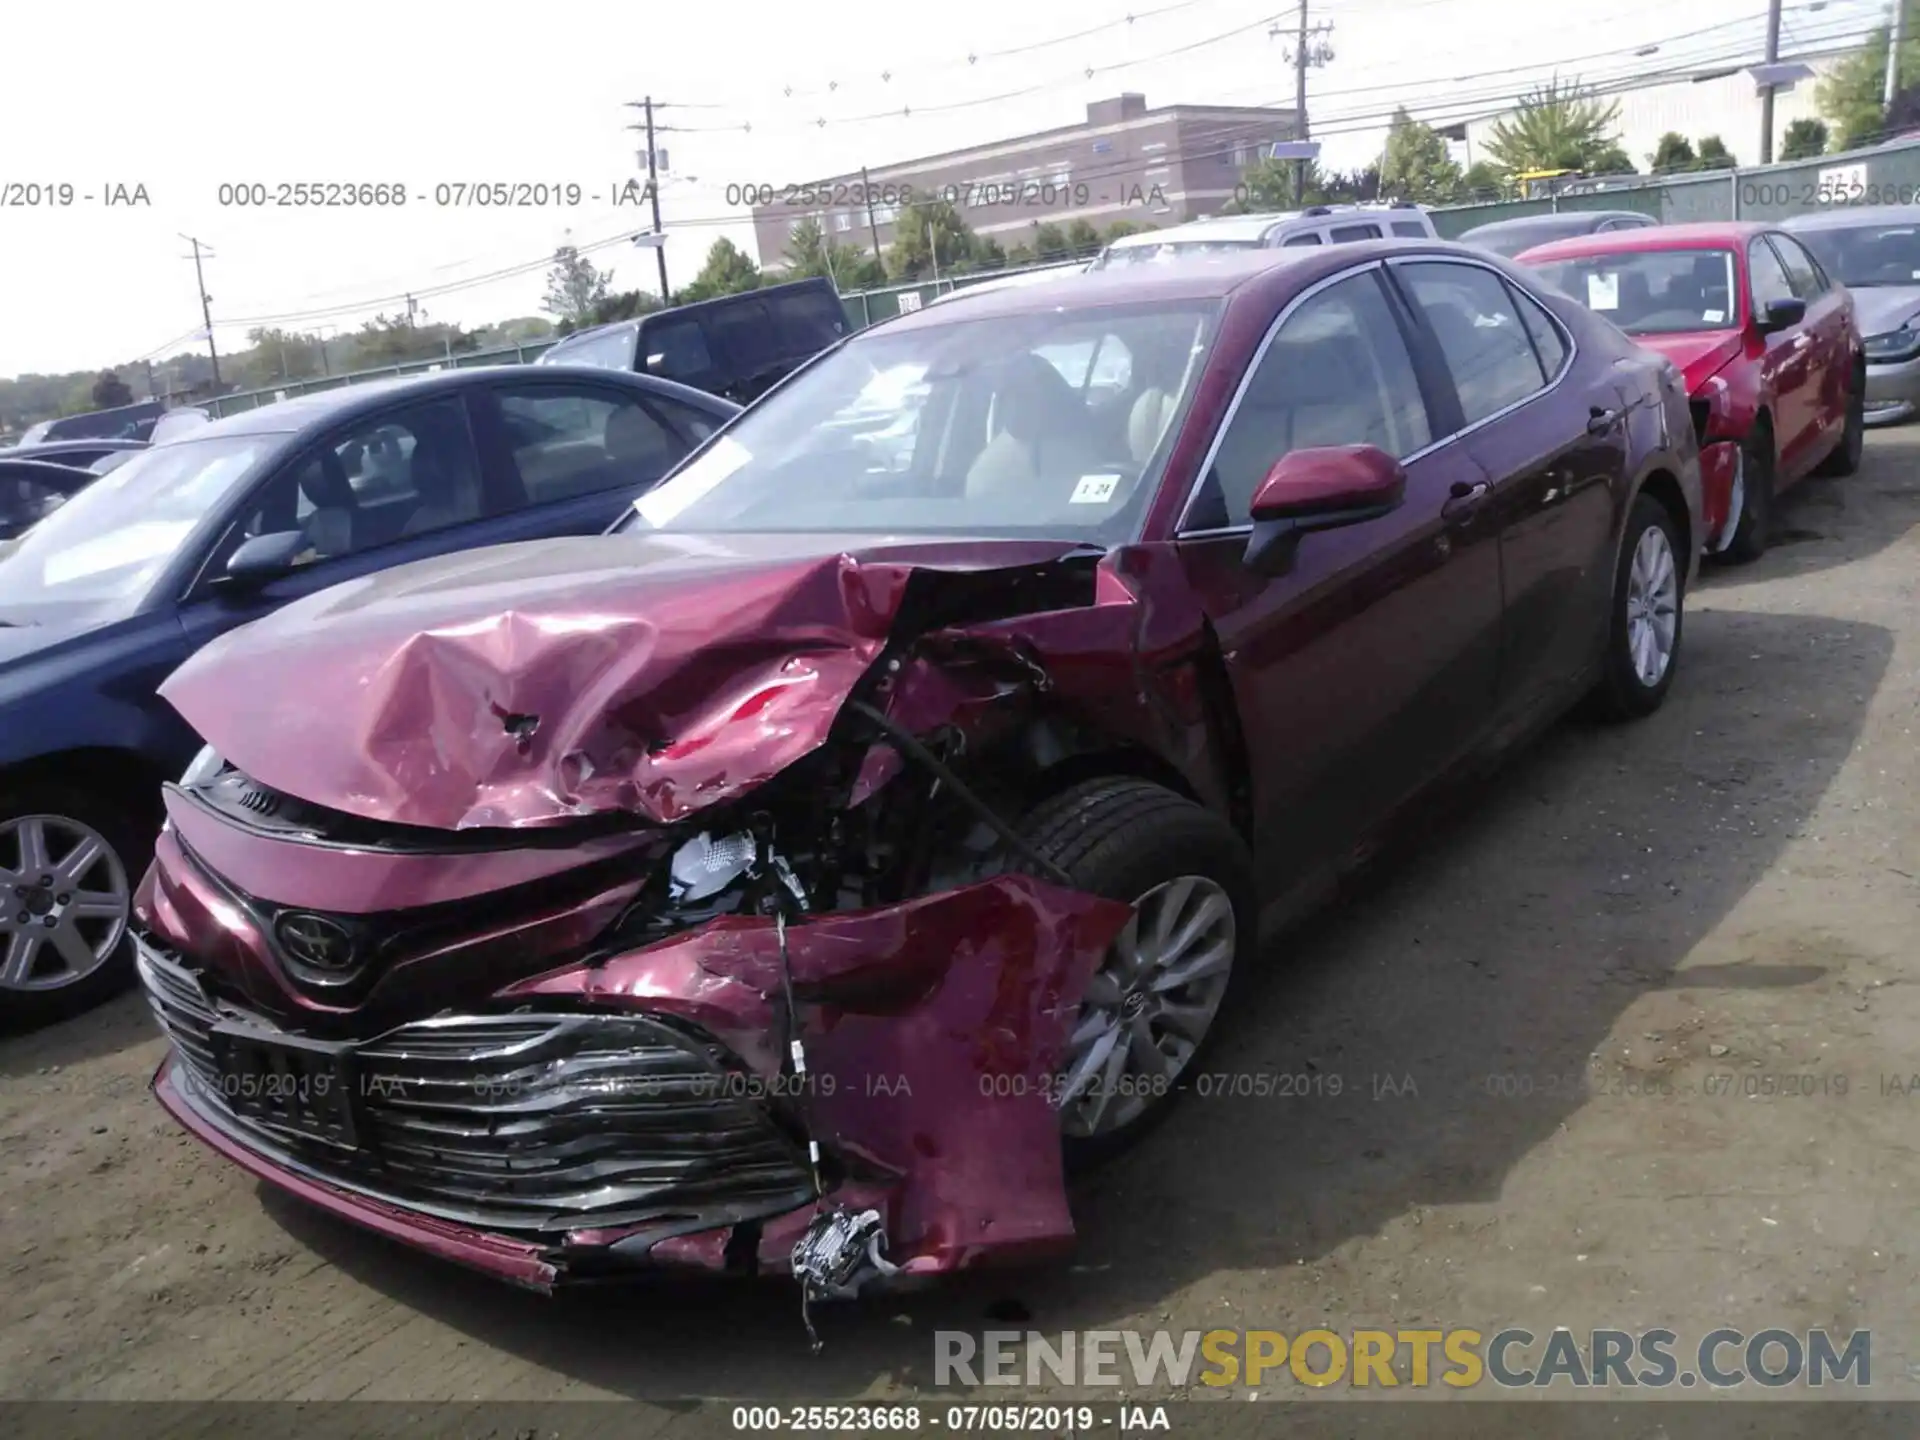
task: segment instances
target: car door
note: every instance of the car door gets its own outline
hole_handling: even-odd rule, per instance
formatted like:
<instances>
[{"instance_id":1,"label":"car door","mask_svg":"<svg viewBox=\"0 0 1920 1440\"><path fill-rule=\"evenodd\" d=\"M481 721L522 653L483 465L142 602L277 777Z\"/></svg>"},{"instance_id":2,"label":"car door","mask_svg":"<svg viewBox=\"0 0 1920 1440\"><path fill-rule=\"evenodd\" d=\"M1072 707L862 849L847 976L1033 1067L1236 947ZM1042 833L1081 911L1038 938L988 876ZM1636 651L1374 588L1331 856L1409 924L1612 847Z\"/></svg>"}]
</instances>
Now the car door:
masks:
<instances>
[{"instance_id":1,"label":"car door","mask_svg":"<svg viewBox=\"0 0 1920 1440\"><path fill-rule=\"evenodd\" d=\"M1813 385L1812 354L1813 338L1803 323L1759 336L1762 387L1773 396L1773 421L1777 454L1776 481L1798 467L1814 437L1812 427L1817 417ZM1774 301L1798 299L1786 269L1763 235L1751 239L1746 250L1750 302L1756 326L1764 319L1767 306Z\"/></svg>"},{"instance_id":2,"label":"car door","mask_svg":"<svg viewBox=\"0 0 1920 1440\"><path fill-rule=\"evenodd\" d=\"M260 481L236 507L233 519L211 545L182 601L181 620L193 645L327 586L435 555L529 537L507 456L482 454L468 392L411 401L345 422L297 452ZM262 534L299 532L307 543L288 573L244 590L219 583L226 564L243 543Z\"/></svg>"},{"instance_id":3,"label":"car door","mask_svg":"<svg viewBox=\"0 0 1920 1440\"><path fill-rule=\"evenodd\" d=\"M1808 448L1803 460L1811 462L1824 452L1844 425L1854 349L1845 293L1833 285L1815 259L1792 236L1775 231L1766 236L1784 266L1795 295L1805 301L1808 308L1803 327L1808 338L1807 355Z\"/></svg>"},{"instance_id":4,"label":"car door","mask_svg":"<svg viewBox=\"0 0 1920 1440\"><path fill-rule=\"evenodd\" d=\"M1277 317L1242 381L1208 453L1176 534L1182 562L1218 636L1248 745L1259 854L1289 880L1362 844L1399 802L1471 744L1490 720L1495 686L1500 603L1497 539L1483 505L1486 477L1466 447L1447 438L1458 426L1450 402L1416 366L1409 342L1411 324L1376 261L1316 284ZM1372 442L1400 459L1408 474L1404 501L1392 514L1372 523L1303 537L1290 572L1270 579L1244 565L1253 491L1275 462L1296 448Z\"/></svg>"},{"instance_id":5,"label":"car door","mask_svg":"<svg viewBox=\"0 0 1920 1440\"><path fill-rule=\"evenodd\" d=\"M717 395L723 393L730 379L722 357L717 357L698 313L673 313L648 318L641 323L635 369Z\"/></svg>"},{"instance_id":6,"label":"car door","mask_svg":"<svg viewBox=\"0 0 1920 1440\"><path fill-rule=\"evenodd\" d=\"M1431 331L1457 393L1466 430L1460 441L1489 476L1494 522L1500 533L1504 615L1498 692L1503 713L1547 703L1586 668L1597 649L1611 577L1612 494L1627 456L1623 395L1604 375L1574 376L1571 338L1540 303L1493 268L1462 259L1397 260L1390 268L1424 327Z\"/></svg>"},{"instance_id":7,"label":"car door","mask_svg":"<svg viewBox=\"0 0 1920 1440\"><path fill-rule=\"evenodd\" d=\"M501 538L515 540L597 532L612 524L632 501L656 484L713 430L689 431L686 421L646 395L580 380L552 380L508 374L477 397L476 424L485 454L499 457L504 470L499 488L513 500L510 513L500 517Z\"/></svg>"}]
</instances>

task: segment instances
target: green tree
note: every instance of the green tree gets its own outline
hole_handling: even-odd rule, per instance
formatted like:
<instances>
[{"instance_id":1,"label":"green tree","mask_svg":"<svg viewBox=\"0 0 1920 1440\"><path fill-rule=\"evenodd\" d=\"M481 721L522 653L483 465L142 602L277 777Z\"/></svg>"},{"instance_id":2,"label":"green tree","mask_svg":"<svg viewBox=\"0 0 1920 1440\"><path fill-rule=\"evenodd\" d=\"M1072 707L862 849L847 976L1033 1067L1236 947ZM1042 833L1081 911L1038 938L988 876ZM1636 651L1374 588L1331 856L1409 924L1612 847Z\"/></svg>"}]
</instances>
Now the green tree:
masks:
<instances>
[{"instance_id":1,"label":"green tree","mask_svg":"<svg viewBox=\"0 0 1920 1440\"><path fill-rule=\"evenodd\" d=\"M674 295L675 303L684 304L758 288L761 283L760 271L754 261L729 239L723 236L713 242L703 265L693 281Z\"/></svg>"},{"instance_id":2,"label":"green tree","mask_svg":"<svg viewBox=\"0 0 1920 1440\"><path fill-rule=\"evenodd\" d=\"M783 278L798 279L817 276L829 279L843 293L880 286L886 282L886 272L882 261L859 247L836 244L829 239L816 217L806 217L795 224L783 255L785 266Z\"/></svg>"},{"instance_id":3,"label":"green tree","mask_svg":"<svg viewBox=\"0 0 1920 1440\"><path fill-rule=\"evenodd\" d=\"M1708 135L1701 139L1697 148L1698 160L1697 168L1704 171L1734 169L1738 163L1719 135Z\"/></svg>"},{"instance_id":4,"label":"green tree","mask_svg":"<svg viewBox=\"0 0 1920 1440\"><path fill-rule=\"evenodd\" d=\"M1564 84L1555 79L1521 97L1515 112L1496 121L1485 144L1486 156L1509 173L1543 170L1574 169L1590 173L1629 173L1634 168L1614 139L1613 129L1619 115L1619 101L1606 102L1571 82Z\"/></svg>"},{"instance_id":5,"label":"green tree","mask_svg":"<svg viewBox=\"0 0 1920 1440\"><path fill-rule=\"evenodd\" d=\"M560 320L571 320L576 327L586 323L596 303L604 299L610 290L611 273L600 271L573 246L562 246L556 250L552 265L548 272L543 309Z\"/></svg>"},{"instance_id":6,"label":"green tree","mask_svg":"<svg viewBox=\"0 0 1920 1440\"><path fill-rule=\"evenodd\" d=\"M1865 45L1841 58L1815 86L1815 102L1821 116L1830 122L1833 147L1844 151L1873 141L1881 133L1885 118L1882 103L1890 37L1887 27L1875 28ZM1907 82L1920 75L1920 0L1904 0L1903 40L1898 59L1898 74Z\"/></svg>"},{"instance_id":7,"label":"green tree","mask_svg":"<svg viewBox=\"0 0 1920 1440\"><path fill-rule=\"evenodd\" d=\"M1816 158L1827 151L1830 135L1827 124L1816 118L1804 117L1790 122L1783 136L1779 154L1782 161L1789 161Z\"/></svg>"},{"instance_id":8,"label":"green tree","mask_svg":"<svg viewBox=\"0 0 1920 1440\"><path fill-rule=\"evenodd\" d=\"M1670 131L1661 136L1654 151L1648 158L1650 170L1658 175L1690 170L1696 168L1698 157L1690 141L1678 132Z\"/></svg>"},{"instance_id":9,"label":"green tree","mask_svg":"<svg viewBox=\"0 0 1920 1440\"><path fill-rule=\"evenodd\" d=\"M893 279L908 280L965 268L973 256L975 237L952 203L942 199L932 199L907 206L896 219L893 242L887 256L887 270Z\"/></svg>"},{"instance_id":10,"label":"green tree","mask_svg":"<svg viewBox=\"0 0 1920 1440\"><path fill-rule=\"evenodd\" d=\"M1089 258L1098 253L1105 243L1099 231L1086 219L1076 219L1066 226L1064 237L1069 252L1078 258Z\"/></svg>"},{"instance_id":11,"label":"green tree","mask_svg":"<svg viewBox=\"0 0 1920 1440\"><path fill-rule=\"evenodd\" d=\"M1043 263L1065 259L1069 254L1069 246L1064 228L1051 221L1037 223L1033 228L1030 245L1036 261Z\"/></svg>"},{"instance_id":12,"label":"green tree","mask_svg":"<svg viewBox=\"0 0 1920 1440\"><path fill-rule=\"evenodd\" d=\"M129 386L115 373L109 370L101 372L92 384L90 398L95 408L104 409L134 404L134 396Z\"/></svg>"},{"instance_id":13,"label":"green tree","mask_svg":"<svg viewBox=\"0 0 1920 1440\"><path fill-rule=\"evenodd\" d=\"M1027 266L1035 263L1037 258L1035 252L1028 244L1017 243L1006 250L1007 263L1011 267Z\"/></svg>"},{"instance_id":14,"label":"green tree","mask_svg":"<svg viewBox=\"0 0 1920 1440\"><path fill-rule=\"evenodd\" d=\"M975 270L996 270L1006 268L1009 262L1007 253L998 241L990 237L976 236L973 245L972 265Z\"/></svg>"},{"instance_id":15,"label":"green tree","mask_svg":"<svg viewBox=\"0 0 1920 1440\"><path fill-rule=\"evenodd\" d=\"M1462 198L1477 203L1496 201L1509 197L1510 185L1506 172L1491 161L1481 160L1469 167L1462 178L1461 190Z\"/></svg>"},{"instance_id":16,"label":"green tree","mask_svg":"<svg viewBox=\"0 0 1920 1440\"><path fill-rule=\"evenodd\" d=\"M1158 228L1148 223L1124 219L1113 222L1107 229L1105 238L1108 242L1133 234L1140 233Z\"/></svg>"},{"instance_id":17,"label":"green tree","mask_svg":"<svg viewBox=\"0 0 1920 1440\"><path fill-rule=\"evenodd\" d=\"M1457 197L1462 181L1461 169L1449 152L1445 140L1431 127L1413 119L1403 107L1393 115L1380 172L1380 191L1388 197L1430 205L1447 203Z\"/></svg>"}]
</instances>

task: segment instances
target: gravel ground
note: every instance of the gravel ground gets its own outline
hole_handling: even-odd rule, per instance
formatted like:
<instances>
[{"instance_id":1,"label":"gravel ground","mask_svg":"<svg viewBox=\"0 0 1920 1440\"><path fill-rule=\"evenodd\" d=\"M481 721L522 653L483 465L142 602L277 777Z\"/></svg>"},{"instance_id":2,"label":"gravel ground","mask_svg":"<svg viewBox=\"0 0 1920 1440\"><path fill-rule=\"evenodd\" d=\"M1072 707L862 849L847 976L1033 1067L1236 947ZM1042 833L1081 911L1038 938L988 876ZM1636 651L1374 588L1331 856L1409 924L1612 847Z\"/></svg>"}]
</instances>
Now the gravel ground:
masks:
<instances>
[{"instance_id":1,"label":"gravel ground","mask_svg":"<svg viewBox=\"0 0 1920 1440\"><path fill-rule=\"evenodd\" d=\"M1215 1072L1340 1077L1341 1095L1189 1099L1171 1122L1077 1197L1083 1244L1071 1264L828 1313L824 1354L811 1356L787 1288L624 1291L551 1303L376 1242L267 1193L175 1131L144 1090L162 1048L137 997L50 1032L0 1038L0 1398L522 1400L722 1394L833 1400L931 1390L935 1328L1028 1328L1402 1326L1673 1328L1687 1342L1718 1326L1873 1328L1876 1396L1920 1397L1912 1210L1920 1191L1919 1100L1887 1088L1920 1070L1920 990L1910 969L1920 871L1915 733L1920 645L1919 428L1873 434L1859 476L1807 484L1785 507L1777 547L1753 568L1709 574L1689 606L1683 674L1660 716L1622 730L1563 724L1493 779L1478 803L1283 943L1215 1060Z\"/></svg>"}]
</instances>

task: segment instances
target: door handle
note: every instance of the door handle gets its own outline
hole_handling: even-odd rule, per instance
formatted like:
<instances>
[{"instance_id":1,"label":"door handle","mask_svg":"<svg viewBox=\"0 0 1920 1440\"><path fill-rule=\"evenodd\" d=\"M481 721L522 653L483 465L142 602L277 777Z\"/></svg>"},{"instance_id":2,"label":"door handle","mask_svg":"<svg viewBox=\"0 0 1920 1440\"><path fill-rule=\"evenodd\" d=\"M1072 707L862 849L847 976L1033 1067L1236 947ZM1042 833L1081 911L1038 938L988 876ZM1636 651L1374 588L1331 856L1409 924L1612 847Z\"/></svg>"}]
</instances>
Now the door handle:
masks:
<instances>
[{"instance_id":1,"label":"door handle","mask_svg":"<svg viewBox=\"0 0 1920 1440\"><path fill-rule=\"evenodd\" d=\"M1460 481L1452 485L1449 498L1442 506L1441 515L1444 520L1458 522L1470 517L1478 508L1489 492L1489 484L1485 482L1471 483Z\"/></svg>"},{"instance_id":2,"label":"door handle","mask_svg":"<svg viewBox=\"0 0 1920 1440\"><path fill-rule=\"evenodd\" d=\"M1611 429L1621 416L1622 411L1595 405L1590 408L1589 417L1586 428L1589 435L1600 435Z\"/></svg>"}]
</instances>

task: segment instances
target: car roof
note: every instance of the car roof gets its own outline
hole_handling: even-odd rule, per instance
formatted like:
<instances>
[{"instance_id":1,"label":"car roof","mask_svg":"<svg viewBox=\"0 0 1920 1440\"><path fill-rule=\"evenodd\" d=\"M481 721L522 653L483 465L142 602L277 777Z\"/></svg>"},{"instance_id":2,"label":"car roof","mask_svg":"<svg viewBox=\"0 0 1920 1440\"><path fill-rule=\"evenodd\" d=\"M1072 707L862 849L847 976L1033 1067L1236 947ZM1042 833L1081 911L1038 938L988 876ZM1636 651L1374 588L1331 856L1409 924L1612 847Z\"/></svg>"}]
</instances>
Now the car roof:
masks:
<instances>
[{"instance_id":1,"label":"car roof","mask_svg":"<svg viewBox=\"0 0 1920 1440\"><path fill-rule=\"evenodd\" d=\"M1191 221L1164 229L1135 232L1111 241L1107 248L1115 250L1137 248L1169 243L1259 241L1276 228L1295 222L1327 222L1351 216L1401 213L1425 214L1419 206L1355 203L1343 203L1303 210L1269 212L1247 215L1219 216Z\"/></svg>"},{"instance_id":2,"label":"car roof","mask_svg":"<svg viewBox=\"0 0 1920 1440\"><path fill-rule=\"evenodd\" d=\"M1644 211L1610 209L1551 212L1512 217L1476 226L1462 233L1461 238L1505 233L1533 228L1552 228L1563 225L1570 230L1576 230L1582 225L1596 224L1615 219L1629 218L1647 221L1652 226L1653 218Z\"/></svg>"},{"instance_id":3,"label":"car roof","mask_svg":"<svg viewBox=\"0 0 1920 1440\"><path fill-rule=\"evenodd\" d=\"M1920 204L1873 206L1845 206L1802 214L1780 222L1780 228L1790 231L1826 230L1891 225L1920 224Z\"/></svg>"},{"instance_id":4,"label":"car roof","mask_svg":"<svg viewBox=\"0 0 1920 1440\"><path fill-rule=\"evenodd\" d=\"M473 367L378 380L306 394L214 420L161 443L162 447L236 435L290 435L327 427L362 413L383 409L398 399L455 393L499 380L504 372L526 372L526 379L544 384L566 376L640 389L728 414L736 407L721 398L669 381L601 367L557 365L530 366L496 365Z\"/></svg>"},{"instance_id":5,"label":"car roof","mask_svg":"<svg viewBox=\"0 0 1920 1440\"><path fill-rule=\"evenodd\" d=\"M1779 226L1754 222L1703 222L1686 224L1662 225L1571 237L1547 242L1523 252L1517 259L1530 263L1545 260L1578 258L1597 254L1711 248L1735 249L1743 246L1755 237Z\"/></svg>"}]
</instances>

